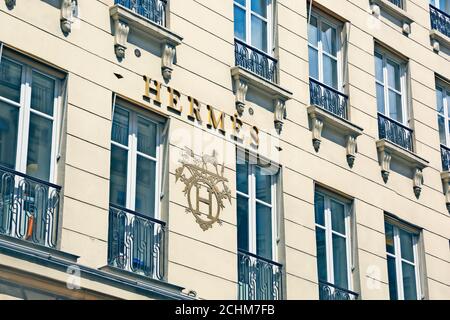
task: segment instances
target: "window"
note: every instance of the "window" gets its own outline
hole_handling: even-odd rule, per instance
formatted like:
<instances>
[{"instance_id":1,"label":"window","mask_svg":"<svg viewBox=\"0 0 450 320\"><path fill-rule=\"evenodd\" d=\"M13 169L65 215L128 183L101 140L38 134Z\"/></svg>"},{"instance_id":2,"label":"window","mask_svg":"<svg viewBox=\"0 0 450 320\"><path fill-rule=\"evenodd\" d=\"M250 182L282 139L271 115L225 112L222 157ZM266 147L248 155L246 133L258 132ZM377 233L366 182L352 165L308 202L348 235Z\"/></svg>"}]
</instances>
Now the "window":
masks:
<instances>
[{"instance_id":1,"label":"window","mask_svg":"<svg viewBox=\"0 0 450 320\"><path fill-rule=\"evenodd\" d=\"M408 120L407 115L406 82L406 65L397 58L391 55L385 51L380 49L375 51L375 65L376 87L377 108L378 112L402 124L406 124Z\"/></svg>"},{"instance_id":2,"label":"window","mask_svg":"<svg viewBox=\"0 0 450 320\"><path fill-rule=\"evenodd\" d=\"M126 109L117 105L114 111L112 130L111 147L111 166L110 189L110 200L111 204L126 208L151 218L157 218L159 210L159 166L160 147L160 134L161 126L159 122L150 117L144 115L131 109Z\"/></svg>"},{"instance_id":3,"label":"window","mask_svg":"<svg viewBox=\"0 0 450 320\"><path fill-rule=\"evenodd\" d=\"M440 143L445 146L450 147L450 114L449 110L450 106L450 88L439 81L436 87L437 110L438 114L438 122L440 139Z\"/></svg>"},{"instance_id":4,"label":"window","mask_svg":"<svg viewBox=\"0 0 450 320\"><path fill-rule=\"evenodd\" d=\"M389 291L391 300L414 300L421 299L420 286L420 277L418 263L418 233L410 228L403 227L389 220L385 222L385 228L386 246L388 270Z\"/></svg>"},{"instance_id":5,"label":"window","mask_svg":"<svg viewBox=\"0 0 450 320\"><path fill-rule=\"evenodd\" d=\"M0 67L0 165L26 174L45 181L54 181L54 169L56 162L57 128L59 88L60 84L58 79L49 74L45 74L30 65L2 56Z\"/></svg>"},{"instance_id":6,"label":"window","mask_svg":"<svg viewBox=\"0 0 450 320\"><path fill-rule=\"evenodd\" d=\"M234 0L234 33L236 38L266 53L271 53L272 34L271 29L272 31L272 0Z\"/></svg>"},{"instance_id":7,"label":"window","mask_svg":"<svg viewBox=\"0 0 450 320\"><path fill-rule=\"evenodd\" d=\"M450 14L450 1L448 0L430 0L430 4L432 5L438 9L448 14Z\"/></svg>"},{"instance_id":8,"label":"window","mask_svg":"<svg viewBox=\"0 0 450 320\"><path fill-rule=\"evenodd\" d=\"M340 90L341 86L340 65L339 59L340 53L340 40L339 38L340 30L336 24L330 20L323 17L315 12L312 11L308 28L308 39L309 61L309 73L310 77L336 90Z\"/></svg>"},{"instance_id":9,"label":"window","mask_svg":"<svg viewBox=\"0 0 450 320\"><path fill-rule=\"evenodd\" d=\"M340 289L351 289L351 272L350 268L351 262L351 253L349 237L350 229L350 210L348 201L339 198L323 191L315 191L315 218L316 232L317 254L317 263L319 278L320 282L328 283L334 285Z\"/></svg>"}]
</instances>

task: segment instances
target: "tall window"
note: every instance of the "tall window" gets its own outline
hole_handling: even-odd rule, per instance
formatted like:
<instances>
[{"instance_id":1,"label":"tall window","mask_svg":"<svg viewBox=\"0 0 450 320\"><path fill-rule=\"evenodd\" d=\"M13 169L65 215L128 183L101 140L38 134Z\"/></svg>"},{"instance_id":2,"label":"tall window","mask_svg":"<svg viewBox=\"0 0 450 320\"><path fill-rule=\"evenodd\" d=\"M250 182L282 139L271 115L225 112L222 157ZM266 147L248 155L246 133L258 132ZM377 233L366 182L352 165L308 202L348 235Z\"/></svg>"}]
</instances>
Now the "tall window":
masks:
<instances>
[{"instance_id":1,"label":"tall window","mask_svg":"<svg viewBox=\"0 0 450 320\"><path fill-rule=\"evenodd\" d=\"M126 109L117 105L114 111L111 145L111 169L110 192L110 203L120 206L150 217L157 217L159 198L159 166L160 144L160 126L159 122L153 119L131 109Z\"/></svg>"},{"instance_id":2,"label":"tall window","mask_svg":"<svg viewBox=\"0 0 450 320\"><path fill-rule=\"evenodd\" d=\"M449 111L450 105L450 88L439 82L437 83L436 90L437 109L438 115L438 122L440 139L440 143L445 146L450 147L450 109Z\"/></svg>"},{"instance_id":3,"label":"tall window","mask_svg":"<svg viewBox=\"0 0 450 320\"><path fill-rule=\"evenodd\" d=\"M234 0L234 33L236 38L264 52L271 54L272 32L271 33L272 27L272 0Z\"/></svg>"},{"instance_id":4,"label":"tall window","mask_svg":"<svg viewBox=\"0 0 450 320\"><path fill-rule=\"evenodd\" d=\"M320 191L315 191L315 214L316 232L317 254L317 264L319 277L319 281L332 284L343 289L351 289L351 277L350 262L351 256L349 236L350 232L350 212L348 202L338 198L326 192Z\"/></svg>"},{"instance_id":5,"label":"tall window","mask_svg":"<svg viewBox=\"0 0 450 320\"><path fill-rule=\"evenodd\" d=\"M448 0L430 0L430 4L442 11L448 13L446 14L450 14L450 1Z\"/></svg>"},{"instance_id":6,"label":"tall window","mask_svg":"<svg viewBox=\"0 0 450 320\"><path fill-rule=\"evenodd\" d=\"M378 112L386 116L403 124L407 124L408 119L407 114L406 83L406 67L405 63L382 49L377 49L375 52L375 64L376 86L376 95Z\"/></svg>"},{"instance_id":7,"label":"tall window","mask_svg":"<svg viewBox=\"0 0 450 320\"><path fill-rule=\"evenodd\" d=\"M420 278L418 262L418 233L413 231L409 228L404 227L386 220L385 225L386 246L388 270L389 290L391 300L414 300L421 299L420 286Z\"/></svg>"},{"instance_id":8,"label":"tall window","mask_svg":"<svg viewBox=\"0 0 450 320\"><path fill-rule=\"evenodd\" d=\"M276 186L277 174L255 164L250 164L248 161L238 160L236 177L237 185L238 247L242 250L255 254L260 257L271 260L275 260L275 248L276 202Z\"/></svg>"},{"instance_id":9,"label":"tall window","mask_svg":"<svg viewBox=\"0 0 450 320\"><path fill-rule=\"evenodd\" d=\"M0 65L0 165L46 181L52 181L54 177L54 168L56 160L56 140L58 104L59 80L49 74L45 74L29 65L3 56Z\"/></svg>"},{"instance_id":10,"label":"tall window","mask_svg":"<svg viewBox=\"0 0 450 320\"><path fill-rule=\"evenodd\" d=\"M339 59L340 49L339 30L338 25L330 20L323 17L315 12L312 11L308 28L309 67L309 73L310 77L339 91L341 86L340 71L339 73L340 66Z\"/></svg>"}]
</instances>

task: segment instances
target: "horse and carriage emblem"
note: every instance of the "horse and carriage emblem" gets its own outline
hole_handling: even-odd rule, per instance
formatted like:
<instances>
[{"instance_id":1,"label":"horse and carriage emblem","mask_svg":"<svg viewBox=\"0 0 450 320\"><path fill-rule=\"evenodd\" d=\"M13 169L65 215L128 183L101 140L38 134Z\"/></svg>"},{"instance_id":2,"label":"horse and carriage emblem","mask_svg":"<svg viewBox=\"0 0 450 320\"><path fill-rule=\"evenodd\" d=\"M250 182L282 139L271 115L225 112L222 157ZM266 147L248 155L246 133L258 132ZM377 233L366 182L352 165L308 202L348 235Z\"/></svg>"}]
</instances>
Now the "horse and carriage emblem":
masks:
<instances>
[{"instance_id":1,"label":"horse and carriage emblem","mask_svg":"<svg viewBox=\"0 0 450 320\"><path fill-rule=\"evenodd\" d=\"M186 212L192 214L203 231L210 229L217 222L221 226L220 213L225 207L224 200L228 200L231 205L231 192L227 185L228 181L224 176L225 164L219 165L215 149L211 155L196 156L192 150L186 147L182 153L181 166L175 171L176 183L179 180L185 184L184 193L187 198L188 204Z\"/></svg>"}]
</instances>

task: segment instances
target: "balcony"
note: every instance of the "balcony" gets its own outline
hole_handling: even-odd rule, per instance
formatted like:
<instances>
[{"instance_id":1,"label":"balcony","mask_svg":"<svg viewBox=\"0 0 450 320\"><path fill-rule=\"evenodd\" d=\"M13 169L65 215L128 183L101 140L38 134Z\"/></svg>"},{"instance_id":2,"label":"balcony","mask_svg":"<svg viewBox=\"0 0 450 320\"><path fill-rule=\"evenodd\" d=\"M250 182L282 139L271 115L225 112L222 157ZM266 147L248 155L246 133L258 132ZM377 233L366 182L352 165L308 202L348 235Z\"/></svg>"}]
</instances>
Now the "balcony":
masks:
<instances>
[{"instance_id":1,"label":"balcony","mask_svg":"<svg viewBox=\"0 0 450 320\"><path fill-rule=\"evenodd\" d=\"M358 293L356 293L347 289L341 288L337 286L327 282L319 281L319 296L320 300L357 300L358 298Z\"/></svg>"},{"instance_id":2,"label":"balcony","mask_svg":"<svg viewBox=\"0 0 450 320\"><path fill-rule=\"evenodd\" d=\"M431 27L430 36L432 40L434 51L440 51L440 44L450 48L450 15L444 11L440 10L432 5L430 5L430 11Z\"/></svg>"},{"instance_id":3,"label":"balcony","mask_svg":"<svg viewBox=\"0 0 450 320\"><path fill-rule=\"evenodd\" d=\"M411 152L413 151L413 142L412 138L413 134L413 130L404 125L399 122L389 118L378 112L378 117L379 139L385 139Z\"/></svg>"},{"instance_id":4,"label":"balcony","mask_svg":"<svg viewBox=\"0 0 450 320\"><path fill-rule=\"evenodd\" d=\"M120 5L157 24L163 27L166 27L166 12L167 0L115 0L115 5Z\"/></svg>"},{"instance_id":5,"label":"balcony","mask_svg":"<svg viewBox=\"0 0 450 320\"><path fill-rule=\"evenodd\" d=\"M282 265L278 263L263 258L245 251L239 250L238 255L239 299L242 300L282 300Z\"/></svg>"},{"instance_id":6,"label":"balcony","mask_svg":"<svg viewBox=\"0 0 450 320\"><path fill-rule=\"evenodd\" d=\"M0 235L11 237L54 249L57 244L59 213L60 213L60 193L61 187L29 176L2 166L0 166Z\"/></svg>"},{"instance_id":7,"label":"balcony","mask_svg":"<svg viewBox=\"0 0 450 320\"><path fill-rule=\"evenodd\" d=\"M409 35L411 32L411 26L414 21L407 11L405 0L369 0L372 13L376 18L384 17L391 21L395 21L396 25L397 23L405 35Z\"/></svg>"},{"instance_id":8,"label":"balcony","mask_svg":"<svg viewBox=\"0 0 450 320\"><path fill-rule=\"evenodd\" d=\"M348 101L348 96L336 90L335 89L317 81L314 79L310 78L310 102L312 105L316 105L338 117L344 119L348 120L348 113L347 109Z\"/></svg>"},{"instance_id":9,"label":"balcony","mask_svg":"<svg viewBox=\"0 0 450 320\"><path fill-rule=\"evenodd\" d=\"M165 274L165 238L166 226L164 222L160 221L114 205L110 205L109 216L108 258L108 262L109 266L157 280L164 280Z\"/></svg>"}]
</instances>

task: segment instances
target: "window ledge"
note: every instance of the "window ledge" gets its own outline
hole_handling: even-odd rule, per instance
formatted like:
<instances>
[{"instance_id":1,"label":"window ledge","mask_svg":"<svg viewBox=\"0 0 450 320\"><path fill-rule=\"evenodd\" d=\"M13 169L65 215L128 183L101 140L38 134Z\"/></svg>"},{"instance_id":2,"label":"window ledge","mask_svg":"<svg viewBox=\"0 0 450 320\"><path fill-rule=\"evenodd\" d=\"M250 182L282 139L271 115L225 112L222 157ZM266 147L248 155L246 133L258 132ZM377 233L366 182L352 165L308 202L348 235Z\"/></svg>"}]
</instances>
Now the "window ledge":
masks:
<instances>
[{"instance_id":1,"label":"window ledge","mask_svg":"<svg viewBox=\"0 0 450 320\"><path fill-rule=\"evenodd\" d=\"M381 14L381 10L387 13L397 19L402 23L402 29L405 34L411 34L411 25L413 21L412 17L403 9L399 7L387 0L370 0L371 10L372 10L372 14L378 18Z\"/></svg>"},{"instance_id":2,"label":"window ledge","mask_svg":"<svg viewBox=\"0 0 450 320\"><path fill-rule=\"evenodd\" d=\"M385 139L381 139L376 142L378 152L382 175L384 182L387 183L390 172L390 165L392 157L399 161L408 167L412 169L414 173L413 178L413 186L414 192L417 198L419 198L421 192L423 181L423 174L422 172L424 168L428 167L429 162L414 153L404 149L389 141Z\"/></svg>"},{"instance_id":3,"label":"window ledge","mask_svg":"<svg viewBox=\"0 0 450 320\"><path fill-rule=\"evenodd\" d=\"M431 30L430 31L430 37L432 41L433 50L436 50L434 51L439 52L440 50L440 46L443 45L445 47L450 48L450 37L449 37L437 30L433 29Z\"/></svg>"},{"instance_id":4,"label":"window ledge","mask_svg":"<svg viewBox=\"0 0 450 320\"><path fill-rule=\"evenodd\" d=\"M346 138L347 160L350 167L353 167L357 151L357 142L356 140L358 136L362 135L363 129L347 120L340 118L316 105L312 105L307 108L307 112L311 122L312 139L314 148L317 153L319 151L322 138L322 130L324 125L333 128Z\"/></svg>"},{"instance_id":5,"label":"window ledge","mask_svg":"<svg viewBox=\"0 0 450 320\"><path fill-rule=\"evenodd\" d=\"M110 15L114 23L115 51L117 57L120 61L125 57L125 53L127 46L127 42L130 28L141 36L150 41L155 41L161 45L162 55L162 71L164 79L170 80L173 68L173 61L175 57L175 48L182 43L183 37L168 29L147 19L132 11L120 5L115 5L110 8Z\"/></svg>"},{"instance_id":6,"label":"window ledge","mask_svg":"<svg viewBox=\"0 0 450 320\"><path fill-rule=\"evenodd\" d=\"M239 115L243 114L245 108L247 91L249 87L272 99L274 104L274 111L275 119L274 121L276 130L281 134L283 123L286 118L286 101L290 100L292 96L292 92L253 73L237 66L231 68L231 74L235 84L236 108Z\"/></svg>"}]
</instances>

